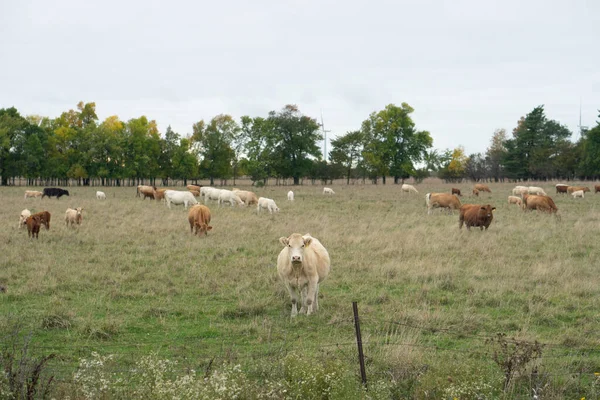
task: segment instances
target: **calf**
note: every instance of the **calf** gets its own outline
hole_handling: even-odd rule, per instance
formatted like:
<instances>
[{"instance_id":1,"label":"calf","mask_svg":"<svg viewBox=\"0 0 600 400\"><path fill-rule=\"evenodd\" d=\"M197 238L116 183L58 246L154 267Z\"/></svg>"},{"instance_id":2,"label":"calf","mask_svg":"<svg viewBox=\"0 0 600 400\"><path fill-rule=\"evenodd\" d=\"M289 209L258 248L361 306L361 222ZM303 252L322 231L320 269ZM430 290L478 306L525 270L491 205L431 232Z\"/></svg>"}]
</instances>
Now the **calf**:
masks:
<instances>
[{"instance_id":1,"label":"calf","mask_svg":"<svg viewBox=\"0 0 600 400\"><path fill-rule=\"evenodd\" d=\"M41 224L40 218L37 216L31 216L26 219L26 223L28 231L28 235L30 238L34 238L38 239L39 237L39 232Z\"/></svg>"},{"instance_id":2,"label":"calf","mask_svg":"<svg viewBox=\"0 0 600 400\"><path fill-rule=\"evenodd\" d=\"M584 198L584 191L582 190L577 190L579 191L574 191L572 194L573 198Z\"/></svg>"},{"instance_id":3,"label":"calf","mask_svg":"<svg viewBox=\"0 0 600 400\"><path fill-rule=\"evenodd\" d=\"M97 191L96 194L96 198L99 200L106 200L106 195L105 193L101 191Z\"/></svg>"},{"instance_id":4,"label":"calf","mask_svg":"<svg viewBox=\"0 0 600 400\"><path fill-rule=\"evenodd\" d=\"M472 192L473 195L478 197L479 195L479 190L477 189L473 189Z\"/></svg>"},{"instance_id":5,"label":"calf","mask_svg":"<svg viewBox=\"0 0 600 400\"><path fill-rule=\"evenodd\" d=\"M79 208L73 209L69 208L66 210L65 217L66 226L68 227L70 223L72 228L74 224L80 225L82 222L82 212L83 208L81 207L77 207Z\"/></svg>"},{"instance_id":6,"label":"calf","mask_svg":"<svg viewBox=\"0 0 600 400\"><path fill-rule=\"evenodd\" d=\"M459 196L462 196L461 193L460 189L454 188L451 189L451 194Z\"/></svg>"},{"instance_id":7,"label":"calf","mask_svg":"<svg viewBox=\"0 0 600 400\"><path fill-rule=\"evenodd\" d=\"M45 229L49 230L51 215L48 211L43 211L32 215L32 216L40 218L39 219L41 224L42 224L47 228Z\"/></svg>"},{"instance_id":8,"label":"calf","mask_svg":"<svg viewBox=\"0 0 600 400\"><path fill-rule=\"evenodd\" d=\"M330 188L326 187L325 187L323 190L323 194L327 194L332 195L336 193Z\"/></svg>"},{"instance_id":9,"label":"calf","mask_svg":"<svg viewBox=\"0 0 600 400\"><path fill-rule=\"evenodd\" d=\"M493 211L495 208L488 204L487 205L471 204L466 204L460 207L459 222L459 229L462 229L463 223L464 223L469 231L472 226L476 227L480 227L480 230L486 229L487 230L493 219Z\"/></svg>"},{"instance_id":10,"label":"calf","mask_svg":"<svg viewBox=\"0 0 600 400\"><path fill-rule=\"evenodd\" d=\"M508 196L508 204L515 204L519 206L520 208L522 205L522 200L520 197L514 196Z\"/></svg>"},{"instance_id":11,"label":"calf","mask_svg":"<svg viewBox=\"0 0 600 400\"><path fill-rule=\"evenodd\" d=\"M408 184L402 184L401 189L402 192L413 193L418 193L417 189L413 186Z\"/></svg>"},{"instance_id":12,"label":"calf","mask_svg":"<svg viewBox=\"0 0 600 400\"><path fill-rule=\"evenodd\" d=\"M268 198L260 197L258 200L257 209L257 213L260 213L261 209L267 209L271 214L274 212L279 212L279 209L276 204L274 200Z\"/></svg>"},{"instance_id":13,"label":"calf","mask_svg":"<svg viewBox=\"0 0 600 400\"><path fill-rule=\"evenodd\" d=\"M40 199L43 195L43 193L39 191L25 191L24 199L31 198L40 197Z\"/></svg>"},{"instance_id":14,"label":"calf","mask_svg":"<svg viewBox=\"0 0 600 400\"><path fill-rule=\"evenodd\" d=\"M482 191L486 192L491 193L491 191L487 185L483 184L475 184L473 188L481 192Z\"/></svg>"},{"instance_id":15,"label":"calf","mask_svg":"<svg viewBox=\"0 0 600 400\"><path fill-rule=\"evenodd\" d=\"M25 226L26 226L26 222L27 218L31 216L31 212L27 209L24 209L20 214L19 226L18 224L19 229Z\"/></svg>"},{"instance_id":16,"label":"calf","mask_svg":"<svg viewBox=\"0 0 600 400\"><path fill-rule=\"evenodd\" d=\"M288 201L294 201L294 192L290 190L287 194L287 197Z\"/></svg>"}]
</instances>

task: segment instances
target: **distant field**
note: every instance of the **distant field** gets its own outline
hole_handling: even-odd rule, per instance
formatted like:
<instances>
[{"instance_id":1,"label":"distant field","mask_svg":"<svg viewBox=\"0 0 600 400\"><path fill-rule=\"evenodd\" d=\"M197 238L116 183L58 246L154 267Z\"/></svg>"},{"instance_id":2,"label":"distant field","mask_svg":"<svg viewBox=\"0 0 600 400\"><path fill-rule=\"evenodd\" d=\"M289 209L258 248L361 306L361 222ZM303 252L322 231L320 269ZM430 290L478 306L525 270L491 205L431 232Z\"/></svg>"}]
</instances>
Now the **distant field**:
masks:
<instances>
[{"instance_id":1,"label":"distant field","mask_svg":"<svg viewBox=\"0 0 600 400\"><path fill-rule=\"evenodd\" d=\"M506 202L513 184L490 184L493 194L462 198L463 203L488 203L497 207L489 231L458 229L458 214L448 215L439 211L427 216L424 193L447 191L454 186L469 194L472 184L418 184L419 195L400 193L399 185L334 185L335 196L322 196L322 185L293 187L295 202L285 200L289 186L252 189L260 196L274 198L281 210L279 214L257 213L255 208L220 208L210 203L213 230L205 237L191 236L186 212L181 205L169 210L163 203L135 198L135 188L104 188L108 200L96 201L94 188L69 187L71 197L22 200L25 188L0 188L0 229L0 283L8 288L0 297L0 328L5 332L17 320L33 331L34 348L41 353L54 352L62 356L50 365L67 380L81 358L93 352L119 355L123 366L152 350L201 371L212 358L248 364L253 360L275 360L292 350L317 359L337 358L358 371L351 302L358 300L369 380L375 377L397 381L398 392L417 398L440 398L440 391L465 368L501 378L500 369L492 362L488 339L500 331L518 339L549 344L537 366L549 398L589 395L600 367L600 253L598 243L600 227L600 197L588 192L584 200L554 194L553 184L540 184L555 199L561 219L535 212L524 212ZM281 247L277 239L295 232L313 234L328 248L333 263L329 278L321 285L319 313L290 320L290 300L276 274L276 259ZM34 211L48 210L52 215L50 232L42 229L38 240L28 240L26 229L17 230L18 215L24 207ZM83 225L75 229L66 228L63 217L67 207L84 207ZM520 375L513 396L527 395L526 386L536 387L528 370ZM253 372L257 379L269 375L269 371Z\"/></svg>"}]
</instances>

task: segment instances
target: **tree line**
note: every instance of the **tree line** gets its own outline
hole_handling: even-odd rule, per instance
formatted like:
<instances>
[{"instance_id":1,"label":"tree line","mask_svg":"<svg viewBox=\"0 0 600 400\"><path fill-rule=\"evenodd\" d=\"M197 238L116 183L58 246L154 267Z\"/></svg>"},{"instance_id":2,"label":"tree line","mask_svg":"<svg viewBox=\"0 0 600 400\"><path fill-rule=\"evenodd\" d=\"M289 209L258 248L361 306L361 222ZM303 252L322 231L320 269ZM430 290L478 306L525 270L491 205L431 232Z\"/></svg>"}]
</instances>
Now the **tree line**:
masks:
<instances>
[{"instance_id":1,"label":"tree line","mask_svg":"<svg viewBox=\"0 0 600 400\"><path fill-rule=\"evenodd\" d=\"M320 126L315 119L301 113L295 105L288 105L263 117L242 116L237 122L231 115L220 114L206 122L202 120L192 125L191 134L183 136L168 127L162 136L155 121L143 116L122 122L116 115L99 122L95 103L79 103L75 108L62 113L59 117L21 116L15 107L0 109L0 176L2 185L14 184L16 178L25 178L29 184L65 184L69 179L81 185L132 185L144 181L154 184L159 180L166 186L170 180L180 180L187 184L188 180L208 179L211 183L246 176L257 184L274 178L278 183L288 179L297 185L307 178L313 182L345 178L347 182L360 179L384 183L391 176L396 184L412 176L418 181L430 176L437 176L448 181L467 179L478 180L510 180L596 178L600 173L600 127L582 131L577 143L570 142L571 131L557 122L546 118L542 105L520 119L510 138L504 129L493 133L490 146L485 153L466 155L462 147L441 151L433 149L433 141L429 132L417 129L412 117L414 109L404 102L399 106L392 104L369 115L357 130L346 133L331 141L330 163L324 160L318 143L323 140Z\"/></svg>"}]
</instances>

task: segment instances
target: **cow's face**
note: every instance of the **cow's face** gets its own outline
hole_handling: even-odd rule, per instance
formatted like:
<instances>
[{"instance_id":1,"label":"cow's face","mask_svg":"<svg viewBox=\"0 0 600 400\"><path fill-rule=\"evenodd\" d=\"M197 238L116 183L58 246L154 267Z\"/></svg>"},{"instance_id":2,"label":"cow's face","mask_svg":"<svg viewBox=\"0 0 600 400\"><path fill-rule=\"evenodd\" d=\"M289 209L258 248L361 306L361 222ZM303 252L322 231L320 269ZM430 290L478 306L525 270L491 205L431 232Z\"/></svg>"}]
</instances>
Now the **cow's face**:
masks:
<instances>
[{"instance_id":1,"label":"cow's face","mask_svg":"<svg viewBox=\"0 0 600 400\"><path fill-rule=\"evenodd\" d=\"M310 245L312 238L310 237L304 238L301 234L294 233L289 238L281 237L280 241L283 245L288 247L288 253L290 260L292 264L301 264L303 261L304 249Z\"/></svg>"},{"instance_id":2,"label":"cow's face","mask_svg":"<svg viewBox=\"0 0 600 400\"><path fill-rule=\"evenodd\" d=\"M65 195L70 196L68 191L66 189L64 192Z\"/></svg>"},{"instance_id":3,"label":"cow's face","mask_svg":"<svg viewBox=\"0 0 600 400\"><path fill-rule=\"evenodd\" d=\"M481 217L489 218L493 217L493 210L497 209L488 204L489 205L481 206L481 207L479 212Z\"/></svg>"}]
</instances>

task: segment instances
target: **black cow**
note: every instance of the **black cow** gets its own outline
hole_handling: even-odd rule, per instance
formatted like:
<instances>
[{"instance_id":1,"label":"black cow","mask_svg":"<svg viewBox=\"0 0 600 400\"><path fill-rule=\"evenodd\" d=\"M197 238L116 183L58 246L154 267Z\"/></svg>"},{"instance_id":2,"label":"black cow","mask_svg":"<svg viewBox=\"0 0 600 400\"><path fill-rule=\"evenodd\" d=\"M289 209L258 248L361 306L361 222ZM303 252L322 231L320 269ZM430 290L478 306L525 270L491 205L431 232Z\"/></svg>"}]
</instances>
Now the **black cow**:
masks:
<instances>
[{"instance_id":1,"label":"black cow","mask_svg":"<svg viewBox=\"0 0 600 400\"><path fill-rule=\"evenodd\" d=\"M44 188L42 198L46 197L44 196L52 197L56 196L58 198L57 199L64 195L65 195L69 196L69 192L66 190L59 188Z\"/></svg>"}]
</instances>

